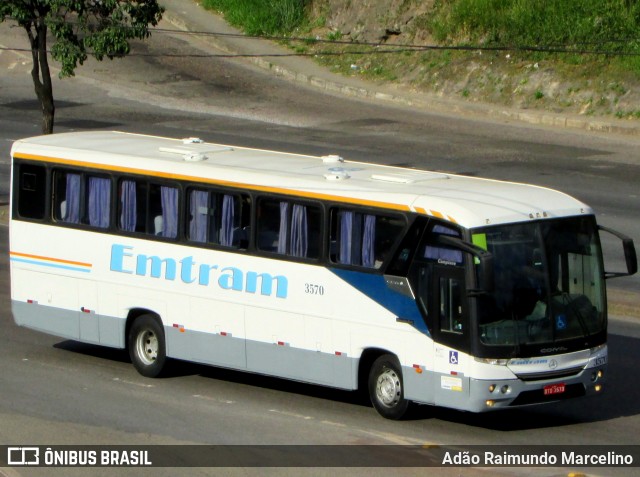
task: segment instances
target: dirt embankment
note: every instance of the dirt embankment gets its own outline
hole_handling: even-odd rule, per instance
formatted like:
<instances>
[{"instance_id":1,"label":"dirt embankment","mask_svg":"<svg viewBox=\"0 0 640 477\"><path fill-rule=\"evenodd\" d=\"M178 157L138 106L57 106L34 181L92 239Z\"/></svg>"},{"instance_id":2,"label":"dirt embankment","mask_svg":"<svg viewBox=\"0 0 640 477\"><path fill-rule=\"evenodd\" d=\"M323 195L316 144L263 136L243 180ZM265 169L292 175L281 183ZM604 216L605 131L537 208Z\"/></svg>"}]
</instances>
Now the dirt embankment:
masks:
<instances>
[{"instance_id":1,"label":"dirt embankment","mask_svg":"<svg viewBox=\"0 0 640 477\"><path fill-rule=\"evenodd\" d=\"M510 107L633 120L640 120L640 77L615 67L604 55L533 54L514 51L495 52L476 50L462 52L447 50L427 50L415 53L380 54L388 45L437 45L429 33L428 20L433 13L434 0L313 0L311 5L312 23L319 26L312 31L317 38L346 40L379 44L378 53L323 57L319 60L337 72L350 75L360 75L374 81L401 83L414 89L470 101L494 103ZM313 47L316 52L326 49L326 44Z\"/></svg>"}]
</instances>

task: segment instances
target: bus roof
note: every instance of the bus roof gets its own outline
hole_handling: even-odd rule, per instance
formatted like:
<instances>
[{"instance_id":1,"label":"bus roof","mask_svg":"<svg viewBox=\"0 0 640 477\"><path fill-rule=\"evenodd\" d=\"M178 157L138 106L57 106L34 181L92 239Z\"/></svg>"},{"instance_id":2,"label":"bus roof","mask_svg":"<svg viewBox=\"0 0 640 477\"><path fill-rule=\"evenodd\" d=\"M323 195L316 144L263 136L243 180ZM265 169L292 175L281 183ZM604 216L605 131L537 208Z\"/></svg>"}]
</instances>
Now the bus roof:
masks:
<instances>
[{"instance_id":1,"label":"bus roof","mask_svg":"<svg viewBox=\"0 0 640 477\"><path fill-rule=\"evenodd\" d=\"M188 180L279 193L416 212L444 219L468 228L506 223L594 213L589 207L566 194L543 187L443 173L350 161L333 155L319 157L200 142L191 138L183 140L111 131L65 133L41 136L15 141L11 153L13 157L95 168L134 174L139 173L168 178Z\"/></svg>"}]
</instances>

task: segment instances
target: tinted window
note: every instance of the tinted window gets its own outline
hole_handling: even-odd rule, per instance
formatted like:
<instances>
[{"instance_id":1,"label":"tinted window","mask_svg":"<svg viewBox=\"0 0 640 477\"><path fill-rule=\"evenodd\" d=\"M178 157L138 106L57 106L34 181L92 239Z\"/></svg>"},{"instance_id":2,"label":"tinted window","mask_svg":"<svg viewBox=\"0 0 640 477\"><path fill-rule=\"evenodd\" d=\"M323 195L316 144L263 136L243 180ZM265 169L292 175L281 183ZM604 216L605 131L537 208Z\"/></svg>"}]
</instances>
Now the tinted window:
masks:
<instances>
[{"instance_id":1,"label":"tinted window","mask_svg":"<svg viewBox=\"0 0 640 477\"><path fill-rule=\"evenodd\" d=\"M379 268L388 257L405 226L404 220L395 217L373 214L347 209L338 208L332 210L331 219L331 244L330 257L333 262L348 265L353 265L371 268Z\"/></svg>"},{"instance_id":2,"label":"tinted window","mask_svg":"<svg viewBox=\"0 0 640 477\"><path fill-rule=\"evenodd\" d=\"M259 250L277 253L294 257L305 258L318 258L320 254L322 216L320 207L286 200L272 199L263 199L258 202L256 245Z\"/></svg>"},{"instance_id":3,"label":"tinted window","mask_svg":"<svg viewBox=\"0 0 640 477\"><path fill-rule=\"evenodd\" d=\"M194 189L187 191L186 237L192 242L216 244L229 247L244 248L248 246L250 228L249 201L248 196L238 194L222 193L204 189Z\"/></svg>"},{"instance_id":4,"label":"tinted window","mask_svg":"<svg viewBox=\"0 0 640 477\"><path fill-rule=\"evenodd\" d=\"M120 229L129 232L138 232L168 238L176 238L178 234L178 222L179 216L178 212L179 192L176 187L150 183L144 181L132 179L124 179L119 182L119 211L118 224Z\"/></svg>"},{"instance_id":5,"label":"tinted window","mask_svg":"<svg viewBox=\"0 0 640 477\"><path fill-rule=\"evenodd\" d=\"M17 186L18 194L18 215L25 218L43 219L45 214L46 194L46 170L44 166L27 164L21 164L18 170L18 182Z\"/></svg>"}]
</instances>

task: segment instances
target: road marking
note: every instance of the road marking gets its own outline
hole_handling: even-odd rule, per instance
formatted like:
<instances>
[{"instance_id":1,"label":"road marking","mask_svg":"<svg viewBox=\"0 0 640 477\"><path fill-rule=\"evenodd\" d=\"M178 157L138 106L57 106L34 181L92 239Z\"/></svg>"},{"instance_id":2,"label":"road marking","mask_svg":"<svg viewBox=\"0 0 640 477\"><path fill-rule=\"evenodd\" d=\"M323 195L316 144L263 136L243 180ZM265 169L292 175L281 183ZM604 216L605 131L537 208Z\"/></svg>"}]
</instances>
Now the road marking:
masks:
<instances>
[{"instance_id":1,"label":"road marking","mask_svg":"<svg viewBox=\"0 0 640 477\"><path fill-rule=\"evenodd\" d=\"M192 397L199 399L207 400L226 404L235 404L235 401L223 399L216 398L203 395L195 394L196 395L192 395Z\"/></svg>"},{"instance_id":2,"label":"road marking","mask_svg":"<svg viewBox=\"0 0 640 477\"><path fill-rule=\"evenodd\" d=\"M270 409L269 412L277 413L278 414L296 418L307 420L312 420L315 419L311 416L307 416L290 412L277 410L275 409Z\"/></svg>"},{"instance_id":3,"label":"road marking","mask_svg":"<svg viewBox=\"0 0 640 477\"><path fill-rule=\"evenodd\" d=\"M142 383L129 381L127 380L123 380L119 378L115 377L117 378L113 378L113 381L118 382L120 382L124 384L128 384L146 388L151 388L155 387L155 385Z\"/></svg>"},{"instance_id":4,"label":"road marking","mask_svg":"<svg viewBox=\"0 0 640 477\"><path fill-rule=\"evenodd\" d=\"M347 425L343 423L336 422L324 420L325 421L321 421L322 424L324 424L339 427L347 427Z\"/></svg>"}]
</instances>

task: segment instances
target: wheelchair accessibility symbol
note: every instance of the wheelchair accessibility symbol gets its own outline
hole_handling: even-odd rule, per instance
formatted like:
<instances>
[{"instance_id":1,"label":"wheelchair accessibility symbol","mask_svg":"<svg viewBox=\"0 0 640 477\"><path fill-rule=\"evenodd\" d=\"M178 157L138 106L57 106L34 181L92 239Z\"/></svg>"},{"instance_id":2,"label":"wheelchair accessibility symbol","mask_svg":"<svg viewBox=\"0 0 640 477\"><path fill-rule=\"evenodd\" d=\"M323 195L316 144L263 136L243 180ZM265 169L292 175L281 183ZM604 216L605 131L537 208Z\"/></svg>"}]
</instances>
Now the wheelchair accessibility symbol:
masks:
<instances>
[{"instance_id":1,"label":"wheelchair accessibility symbol","mask_svg":"<svg viewBox=\"0 0 640 477\"><path fill-rule=\"evenodd\" d=\"M556 317L556 329L559 330L563 330L567 328L567 320L565 315L561 314Z\"/></svg>"},{"instance_id":2,"label":"wheelchair accessibility symbol","mask_svg":"<svg viewBox=\"0 0 640 477\"><path fill-rule=\"evenodd\" d=\"M458 363L458 352L456 351L450 351L449 354L449 363L457 365Z\"/></svg>"}]
</instances>

